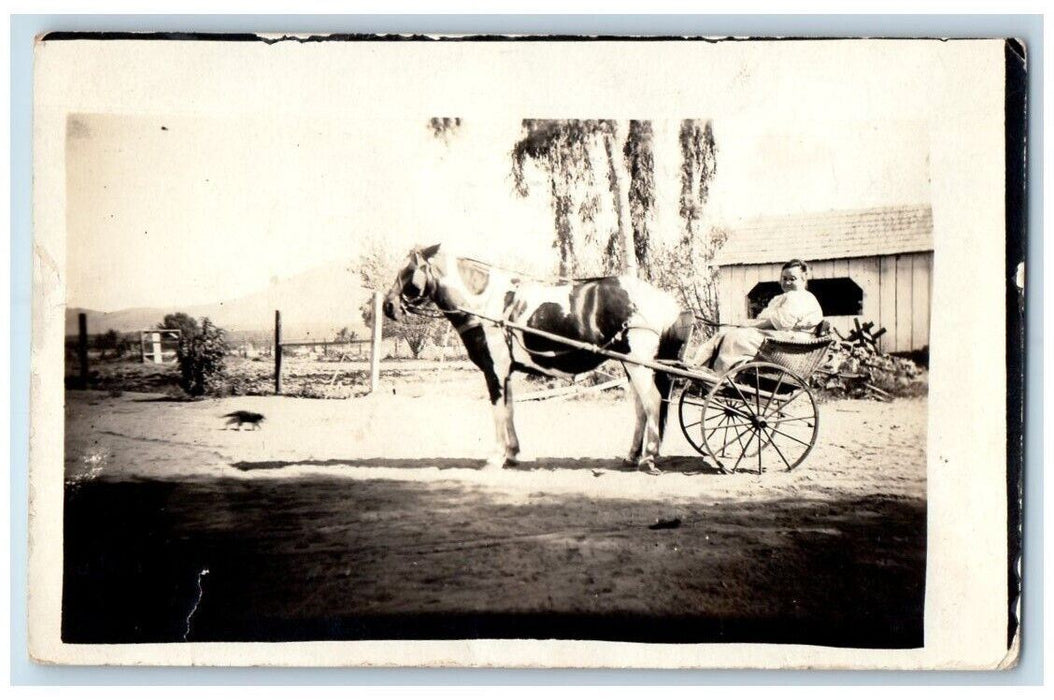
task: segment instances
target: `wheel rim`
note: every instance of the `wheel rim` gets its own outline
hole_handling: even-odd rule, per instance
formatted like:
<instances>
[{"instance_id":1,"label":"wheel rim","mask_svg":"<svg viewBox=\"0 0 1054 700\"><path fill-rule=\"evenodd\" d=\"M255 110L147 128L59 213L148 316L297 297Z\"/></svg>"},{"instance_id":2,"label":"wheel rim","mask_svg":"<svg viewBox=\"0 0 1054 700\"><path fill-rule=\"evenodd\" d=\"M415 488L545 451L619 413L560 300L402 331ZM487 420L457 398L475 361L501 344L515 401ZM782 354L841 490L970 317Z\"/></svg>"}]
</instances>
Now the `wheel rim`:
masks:
<instances>
[{"instance_id":1,"label":"wheel rim","mask_svg":"<svg viewBox=\"0 0 1054 700\"><path fill-rule=\"evenodd\" d=\"M703 409L706 404L708 387L693 381L686 385L681 395L679 406L680 427L685 438L694 449L702 455L706 455L707 451L702 437Z\"/></svg>"},{"instance_id":2,"label":"wheel rim","mask_svg":"<svg viewBox=\"0 0 1054 700\"><path fill-rule=\"evenodd\" d=\"M760 473L773 470L792 470L804 461L815 444L819 426L819 418L814 399L806 383L793 373L775 364L758 362L745 364L726 373L710 390L702 403L699 435L707 453L723 471L751 470Z\"/></svg>"}]
</instances>

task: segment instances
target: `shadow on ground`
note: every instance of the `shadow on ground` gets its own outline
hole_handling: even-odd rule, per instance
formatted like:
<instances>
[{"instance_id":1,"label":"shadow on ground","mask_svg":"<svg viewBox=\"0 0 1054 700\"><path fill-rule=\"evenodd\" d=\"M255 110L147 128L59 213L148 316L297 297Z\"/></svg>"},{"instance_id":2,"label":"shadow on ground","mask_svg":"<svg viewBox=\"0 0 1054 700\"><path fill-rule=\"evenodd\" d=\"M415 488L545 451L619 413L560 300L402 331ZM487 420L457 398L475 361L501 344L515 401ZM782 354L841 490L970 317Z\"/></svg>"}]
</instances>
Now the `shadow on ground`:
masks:
<instances>
[{"instance_id":1,"label":"shadow on ground","mask_svg":"<svg viewBox=\"0 0 1054 700\"><path fill-rule=\"evenodd\" d=\"M402 459L396 458L367 458L362 459L286 460L246 461L233 462L231 466L243 472L277 470L299 466L347 468L437 469L441 470L458 469L486 470L486 460L457 458ZM590 470L594 472L636 472L637 468L625 467L620 459L583 458L579 459L557 458L543 458L505 466L501 469L512 472ZM660 466L663 472L673 474L721 474L719 470L700 457L669 457L661 459Z\"/></svg>"},{"instance_id":2,"label":"shadow on ground","mask_svg":"<svg viewBox=\"0 0 1054 700\"><path fill-rule=\"evenodd\" d=\"M921 499L882 497L701 503L675 507L655 500L594 500L582 496L502 502L485 491L460 484L347 480L323 476L284 479L223 478L204 481L94 481L66 488L62 638L67 643L503 638L580 639L678 643L763 642L874 648L909 648L922 646L927 510ZM582 468L610 468L615 460L580 460ZM648 526L675 515L680 525L655 531ZM238 468L279 469L286 463L260 462ZM334 466L365 465L364 461L335 461Z\"/></svg>"}]
</instances>

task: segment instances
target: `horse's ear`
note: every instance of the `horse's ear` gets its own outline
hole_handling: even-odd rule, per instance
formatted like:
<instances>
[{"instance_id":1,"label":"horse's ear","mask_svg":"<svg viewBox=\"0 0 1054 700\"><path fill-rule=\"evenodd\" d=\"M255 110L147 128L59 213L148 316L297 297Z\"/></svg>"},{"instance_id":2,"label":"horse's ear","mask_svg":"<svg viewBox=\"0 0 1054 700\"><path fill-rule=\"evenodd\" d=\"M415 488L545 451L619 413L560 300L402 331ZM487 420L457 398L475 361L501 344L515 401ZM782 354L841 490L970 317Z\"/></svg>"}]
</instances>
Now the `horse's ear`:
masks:
<instances>
[{"instance_id":1,"label":"horse's ear","mask_svg":"<svg viewBox=\"0 0 1054 700\"><path fill-rule=\"evenodd\" d=\"M441 244L434 244L436 245L429 246L420 250L420 254L426 259L433 257L438 251Z\"/></svg>"}]
</instances>

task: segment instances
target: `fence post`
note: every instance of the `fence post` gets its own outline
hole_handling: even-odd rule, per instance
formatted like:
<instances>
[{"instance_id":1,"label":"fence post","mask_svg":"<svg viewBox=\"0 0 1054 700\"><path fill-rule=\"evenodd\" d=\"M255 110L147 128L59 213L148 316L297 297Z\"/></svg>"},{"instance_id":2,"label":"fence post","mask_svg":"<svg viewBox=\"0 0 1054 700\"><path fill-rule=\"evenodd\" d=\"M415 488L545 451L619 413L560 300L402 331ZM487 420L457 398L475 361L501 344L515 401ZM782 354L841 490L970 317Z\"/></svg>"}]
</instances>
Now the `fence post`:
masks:
<instances>
[{"instance_id":1,"label":"fence post","mask_svg":"<svg viewBox=\"0 0 1054 700\"><path fill-rule=\"evenodd\" d=\"M281 329L281 316L279 310L275 310L274 350L275 362L275 394L281 394L281 366L282 362Z\"/></svg>"},{"instance_id":2,"label":"fence post","mask_svg":"<svg viewBox=\"0 0 1054 700\"><path fill-rule=\"evenodd\" d=\"M79 331L78 342L78 357L80 368L80 376L81 388L87 389L89 380L88 349L87 320L86 313L78 313L78 327Z\"/></svg>"},{"instance_id":3,"label":"fence post","mask_svg":"<svg viewBox=\"0 0 1054 700\"><path fill-rule=\"evenodd\" d=\"M382 301L380 292L374 292L373 305L372 334L370 368L370 389L371 393L377 389L379 385L380 369L380 361L382 326Z\"/></svg>"}]
</instances>

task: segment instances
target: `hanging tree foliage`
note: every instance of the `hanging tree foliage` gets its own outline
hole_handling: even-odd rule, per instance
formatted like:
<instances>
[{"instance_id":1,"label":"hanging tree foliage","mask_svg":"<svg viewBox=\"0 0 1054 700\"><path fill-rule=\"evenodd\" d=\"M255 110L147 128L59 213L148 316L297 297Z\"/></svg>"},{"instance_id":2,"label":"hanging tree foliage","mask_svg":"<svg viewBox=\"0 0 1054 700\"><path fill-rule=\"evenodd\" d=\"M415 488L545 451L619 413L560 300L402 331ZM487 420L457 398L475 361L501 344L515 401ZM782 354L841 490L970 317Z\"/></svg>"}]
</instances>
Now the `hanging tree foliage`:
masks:
<instances>
[{"instance_id":1,"label":"hanging tree foliage","mask_svg":"<svg viewBox=\"0 0 1054 700\"><path fill-rule=\"evenodd\" d=\"M533 163L547 178L554 221L554 247L558 252L560 276L627 272L636 274L674 293L688 309L717 320L717 300L713 256L725 237L723 232L713 228L704 215L712 181L717 171L717 150L710 120L683 119L677 133L680 159L677 207L681 230L673 241L654 235L656 200L655 134L650 120L527 120L522 121L523 134L512 150L512 172L517 193L524 197L529 193L527 165ZM600 233L597 222L604 202L609 200L617 221L616 229ZM607 178L606 188L598 184L598 170ZM599 269L590 257L602 256Z\"/></svg>"},{"instance_id":2,"label":"hanging tree foliage","mask_svg":"<svg viewBox=\"0 0 1054 700\"><path fill-rule=\"evenodd\" d=\"M709 199L711 183L717 171L717 149L710 120L686 119L681 122L678 136L681 158L678 209L682 229L675 243L655 247L652 257L656 283L676 294L685 307L715 322L719 320L716 284L716 269L712 264L715 253L726 238L725 232L709 225L705 217L705 206Z\"/></svg>"},{"instance_id":3,"label":"hanging tree foliage","mask_svg":"<svg viewBox=\"0 0 1054 700\"><path fill-rule=\"evenodd\" d=\"M641 276L649 280L653 280L651 241L651 230L654 220L655 196L655 173L653 135L653 129L650 121L630 120L628 135L623 151L628 166L629 176L629 212L632 229L633 250L637 266Z\"/></svg>"},{"instance_id":4,"label":"hanging tree foliage","mask_svg":"<svg viewBox=\"0 0 1054 700\"><path fill-rule=\"evenodd\" d=\"M623 265L623 241L618 228L606 232L598 229L598 218L603 205L597 184L598 152L602 152L603 170L608 180L607 195L614 195L613 208L617 217L620 212L618 189L627 186L621 174L621 164L613 160L623 149L614 147L619 126L612 120L549 120L526 119L522 121L523 137L511 148L512 170L516 191L521 197L529 194L528 164L534 163L547 179L554 220L554 246L558 255L559 274L566 277L575 274L602 274L622 271ZM576 228L583 232L576 241Z\"/></svg>"}]
</instances>

